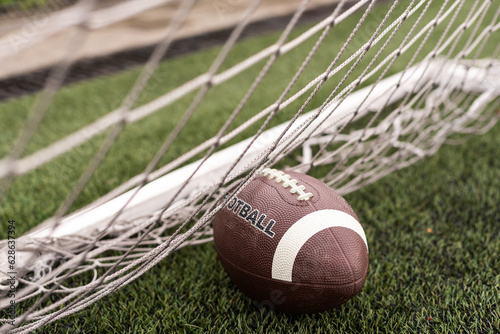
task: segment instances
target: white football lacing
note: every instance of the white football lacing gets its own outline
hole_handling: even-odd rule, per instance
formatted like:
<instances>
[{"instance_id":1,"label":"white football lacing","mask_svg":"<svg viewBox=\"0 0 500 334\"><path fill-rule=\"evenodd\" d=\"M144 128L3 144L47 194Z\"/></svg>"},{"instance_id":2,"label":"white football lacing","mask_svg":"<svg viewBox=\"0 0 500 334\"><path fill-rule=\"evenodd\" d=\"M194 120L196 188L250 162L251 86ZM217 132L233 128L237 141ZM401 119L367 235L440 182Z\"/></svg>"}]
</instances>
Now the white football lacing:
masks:
<instances>
[{"instance_id":1,"label":"white football lacing","mask_svg":"<svg viewBox=\"0 0 500 334\"><path fill-rule=\"evenodd\" d=\"M299 180L293 179L292 180L290 175L276 169L264 168L261 172L262 175L268 177L269 180L274 178L277 183L283 182L282 186L285 188L290 187L290 193L294 194L297 193L300 195L296 198L300 201L307 200L313 196L313 194L309 192L310 193L305 192L305 185L297 185L298 181Z\"/></svg>"}]
</instances>

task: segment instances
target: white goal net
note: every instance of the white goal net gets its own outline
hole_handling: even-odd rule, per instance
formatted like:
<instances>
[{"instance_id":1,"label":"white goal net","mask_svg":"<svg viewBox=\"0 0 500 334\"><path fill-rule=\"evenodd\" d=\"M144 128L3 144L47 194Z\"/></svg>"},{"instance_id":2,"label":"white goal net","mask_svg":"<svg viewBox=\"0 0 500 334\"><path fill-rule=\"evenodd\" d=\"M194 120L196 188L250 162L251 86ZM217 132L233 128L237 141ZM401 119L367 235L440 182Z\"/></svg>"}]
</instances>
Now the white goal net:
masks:
<instances>
[{"instance_id":1,"label":"white goal net","mask_svg":"<svg viewBox=\"0 0 500 334\"><path fill-rule=\"evenodd\" d=\"M15 238L15 247L7 240L8 226L3 221L0 266L0 309L10 310L9 291L16 291L17 316L2 318L2 332L26 333L82 309L136 279L180 247L211 241L211 219L224 204L224 196L229 188L238 191L265 167L287 168L315 176L345 195L436 152L442 144L460 141L470 134L481 134L493 127L499 118L500 70L500 7L489 0L430 1L289 1L136 1L113 1L103 6L94 0L82 1L46 14L30 37L21 40L23 25L0 37L0 59L11 60L70 30L72 36L54 51L59 56L39 94L1 101L0 121L8 125L0 162L1 219L20 219L10 216L23 209L39 219ZM67 87L63 84L75 61L86 55L85 44L96 33L136 16L168 6L161 31L147 62L138 70L120 73ZM230 29L226 40L213 47L164 60L177 39L186 37L200 16L212 30ZM285 23L282 29L247 36L270 16L280 14ZM7 255L11 253L16 255L11 264Z\"/></svg>"}]
</instances>

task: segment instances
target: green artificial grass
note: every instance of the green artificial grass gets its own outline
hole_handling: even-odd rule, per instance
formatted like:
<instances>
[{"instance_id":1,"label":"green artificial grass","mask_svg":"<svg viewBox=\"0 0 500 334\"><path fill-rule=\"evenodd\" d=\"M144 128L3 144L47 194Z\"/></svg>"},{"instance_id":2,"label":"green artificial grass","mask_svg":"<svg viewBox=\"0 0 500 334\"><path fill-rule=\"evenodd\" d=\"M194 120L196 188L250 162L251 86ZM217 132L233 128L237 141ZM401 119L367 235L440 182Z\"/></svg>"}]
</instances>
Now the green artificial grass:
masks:
<instances>
[{"instance_id":1,"label":"green artificial grass","mask_svg":"<svg viewBox=\"0 0 500 334\"><path fill-rule=\"evenodd\" d=\"M30 10L44 8L42 7L48 3L48 1L46 0L0 0L0 10L2 9L8 12L10 11L17 10L21 10L26 11Z\"/></svg>"},{"instance_id":2,"label":"green artificial grass","mask_svg":"<svg viewBox=\"0 0 500 334\"><path fill-rule=\"evenodd\" d=\"M412 333L498 333L500 326L500 236L500 196L499 125L486 134L472 138L464 145L442 147L437 154L403 170L394 173L346 197L362 221L370 248L370 266L364 288L358 295L337 309L319 314L297 315L269 312L261 309L237 289L227 276L218 260L212 243L181 249L132 283L81 312L47 326L44 331L56 333L151 333L161 331L168 333Z\"/></svg>"},{"instance_id":3,"label":"green artificial grass","mask_svg":"<svg viewBox=\"0 0 500 334\"><path fill-rule=\"evenodd\" d=\"M231 283L218 261L212 243L181 249L132 283L76 314L50 324L36 333L145 333L162 331L168 333L239 333L246 332L269 333L396 332L419 333L497 333L500 326L499 286L500 164L499 160L500 129L498 125L485 135L471 138L465 145L444 147L435 155L345 197L362 220L370 247L370 266L367 280L361 293L338 309L315 315L291 315L275 313L258 308ZM22 234L53 215L67 196L108 133L104 133L48 164L15 180L0 206L0 221L15 219L18 234ZM143 170L180 119L195 94L195 92L135 124L128 125L71 209L75 210L93 201ZM133 84L140 70L134 70L62 88L56 96L25 154L30 154L92 122L118 106ZM216 133L265 63L261 62L227 83L211 89L206 98L160 163L165 164ZM218 47L162 62L135 105L146 103L206 71L221 48ZM280 58L233 124L231 130L271 103L278 97L313 44L313 40ZM0 155L4 156L12 146L30 110L41 94L0 103ZM291 93L322 72L339 50L347 32L351 31L361 14L357 14L349 21L339 25L320 48ZM277 40L279 33L275 32L239 42L222 68L228 68ZM350 47L359 47L374 30L374 24L391 4L385 3L369 17ZM319 106L348 70L344 69L324 85L306 111ZM271 126L288 120L302 103L296 102L275 117ZM389 74L401 71L413 54L410 50L389 69ZM359 75L378 50L374 47L351 75ZM481 53L487 57L496 49L495 43L489 43ZM240 140L257 131L258 123L236 139ZM435 44L428 42L418 58L427 53ZM401 40L396 38L388 49L393 50ZM0 233L6 235L6 224L0 224ZM466 14L472 3L467 2L462 12ZM489 22L494 12L490 11L483 22ZM414 17L401 29L408 31ZM307 27L302 27L293 32L295 37ZM430 10L436 12L440 4L436 2ZM375 77L361 86L375 82ZM402 12L398 7L393 17Z\"/></svg>"},{"instance_id":4,"label":"green artificial grass","mask_svg":"<svg viewBox=\"0 0 500 334\"><path fill-rule=\"evenodd\" d=\"M69 194L110 131L104 133L32 172L15 179L0 209L0 219L15 219L20 222L17 227L18 233L24 233L46 219L54 215L60 205ZM143 171L178 122L196 94L193 92L150 116L126 127L107 156L73 206L70 211L83 207ZM141 70L137 69L60 89L51 104L46 116L27 147L25 157L91 123L119 106L132 87ZM212 88L159 164L164 165L217 133L250 86L267 60L264 60L225 83ZM229 129L233 129L276 101L315 42L319 34L279 58ZM136 107L144 104L176 88L181 84L206 72L221 49L217 47L163 62L157 69L137 100ZM23 128L29 112L41 98L40 94L0 103L0 156L6 156ZM353 30L362 13L355 13L350 19L339 24L320 47L288 96L294 93L325 70L345 41L348 32ZM236 45L221 68L220 72L243 60L275 42L279 38L280 32L273 32L259 37L246 39ZM342 63L351 53L366 42L391 4L384 3L371 13L338 62ZM349 70L350 64L326 82L311 101L304 113L320 106ZM383 43L384 39L371 48L346 81L337 88L338 93L369 64ZM305 100L306 95L276 115L269 127L288 121ZM390 68L386 75L402 71L417 49L418 44L399 57ZM399 33L387 46L387 50L395 50L417 18L416 14L406 20ZM234 139L231 144L251 136L262 124L262 120ZM487 43L481 53L482 58L491 55L496 49L495 43ZM434 47L434 43L427 41L416 58L421 59ZM404 12L405 6L398 6L384 27ZM443 28L440 24L428 40L438 39ZM290 39L297 36L309 27L299 27L292 32ZM364 86L376 82L380 72L359 86ZM464 17L472 4L465 3L460 13ZM483 24L489 23L494 13L490 12L484 17ZM440 3L434 3L428 12L433 13L439 9ZM466 42L469 31L466 31L459 42ZM384 51L379 57L378 62L386 57L389 51ZM457 54L461 47L457 47L452 54ZM498 33L489 39L495 40ZM0 226L1 233L5 226ZM203 156L199 155L193 161Z\"/></svg>"}]
</instances>

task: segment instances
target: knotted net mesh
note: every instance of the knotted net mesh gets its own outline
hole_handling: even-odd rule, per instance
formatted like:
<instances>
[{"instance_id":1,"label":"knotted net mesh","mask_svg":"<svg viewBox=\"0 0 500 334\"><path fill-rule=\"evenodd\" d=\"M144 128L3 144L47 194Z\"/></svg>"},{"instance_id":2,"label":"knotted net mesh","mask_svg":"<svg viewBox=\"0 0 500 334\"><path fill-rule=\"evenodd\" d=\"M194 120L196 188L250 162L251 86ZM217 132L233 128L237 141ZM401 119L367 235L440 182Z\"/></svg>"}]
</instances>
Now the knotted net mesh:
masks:
<instances>
[{"instance_id":1,"label":"knotted net mesh","mask_svg":"<svg viewBox=\"0 0 500 334\"><path fill-rule=\"evenodd\" d=\"M265 167L284 168L312 174L345 195L436 152L441 145L461 141L470 134L481 134L497 122L500 86L499 37L500 9L490 1L398 1L377 3L373 1L340 1L321 9L313 22L300 20L312 9L309 1L295 2L283 28L254 39L244 35L255 26L255 15L267 5L258 1L239 1L238 18L223 44L198 56L184 55L188 62L163 61L200 3L193 1L117 1L100 8L95 1L81 1L52 13L46 23L27 41L16 44L15 53L41 43L67 29L74 29L58 65L53 68L36 100L26 101L26 112L0 163L2 204L13 205L18 184L30 184L32 178L49 178L69 183L58 206L45 216L36 230L16 239L16 299L25 310L12 327L8 319L3 319L2 331L28 332L80 310L133 281L180 247L211 241L211 218L223 207L228 189L238 192ZM163 4L170 6L172 15L164 23L164 31L145 65L131 76L127 89L105 91L101 94L80 92L81 98L68 94L62 87L78 52L88 35ZM89 100L101 102L99 112L71 123L73 113L86 113L84 105ZM0 57L13 56L12 33L0 39ZM216 16L207 19L216 21L235 8L229 3L216 2ZM131 160L139 162L116 180L110 171ZM9 291L7 263L2 262L3 296ZM33 191L33 203L49 195ZM8 251L8 239L0 243L2 250ZM8 299L1 300L0 307L8 308ZM154 129L162 135L148 136Z\"/></svg>"}]
</instances>

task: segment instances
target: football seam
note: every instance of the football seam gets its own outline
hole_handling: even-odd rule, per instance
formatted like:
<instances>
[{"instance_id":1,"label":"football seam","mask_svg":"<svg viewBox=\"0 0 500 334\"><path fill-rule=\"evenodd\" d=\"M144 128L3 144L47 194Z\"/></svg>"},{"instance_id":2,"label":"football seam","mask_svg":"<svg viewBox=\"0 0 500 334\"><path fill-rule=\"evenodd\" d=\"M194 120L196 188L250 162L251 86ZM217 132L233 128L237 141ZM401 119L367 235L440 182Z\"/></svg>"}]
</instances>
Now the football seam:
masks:
<instances>
[{"instance_id":1,"label":"football seam","mask_svg":"<svg viewBox=\"0 0 500 334\"><path fill-rule=\"evenodd\" d=\"M362 277L353 281L347 283L337 284L332 283L332 284L313 283L301 282L287 281L283 280L275 279L271 277L266 277L252 272L237 266L231 261L230 261L225 257L221 255L214 243L214 248L215 248L217 252L219 257L223 258L224 260L225 261L235 268L253 276L264 279L269 280L274 280L287 284L299 284L303 285L321 287L321 286L328 287L326 286L337 287L343 287L349 285L356 284L360 281L365 279L365 277Z\"/></svg>"},{"instance_id":2,"label":"football seam","mask_svg":"<svg viewBox=\"0 0 500 334\"><path fill-rule=\"evenodd\" d=\"M354 278L355 277L353 268L345 253L334 234L331 230L331 228L327 228L328 232L333 238L336 244L336 245L340 250L342 254L344 261L347 262L350 272L352 278ZM311 205L317 212L318 210L318 208L313 204L315 203L311 203ZM353 290L355 289L355 285L353 288ZM350 293L354 293L354 291L353 291Z\"/></svg>"}]
</instances>

